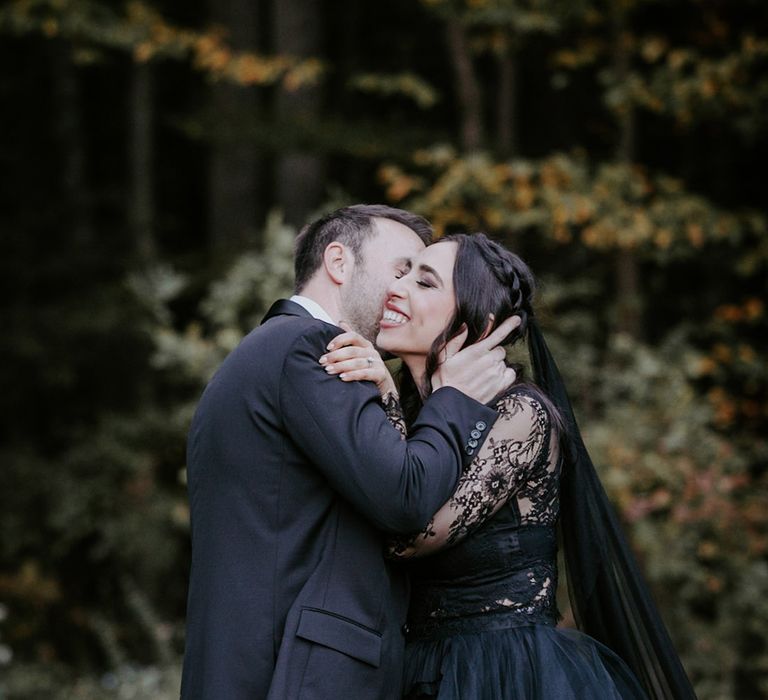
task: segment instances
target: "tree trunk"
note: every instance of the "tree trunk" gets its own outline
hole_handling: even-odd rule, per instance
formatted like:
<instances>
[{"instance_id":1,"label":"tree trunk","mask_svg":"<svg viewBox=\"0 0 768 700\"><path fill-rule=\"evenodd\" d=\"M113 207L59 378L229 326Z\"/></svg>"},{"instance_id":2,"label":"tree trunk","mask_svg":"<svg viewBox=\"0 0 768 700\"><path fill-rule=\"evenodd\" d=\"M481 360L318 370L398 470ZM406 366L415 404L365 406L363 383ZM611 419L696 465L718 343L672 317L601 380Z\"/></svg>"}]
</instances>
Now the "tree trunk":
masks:
<instances>
[{"instance_id":1,"label":"tree trunk","mask_svg":"<svg viewBox=\"0 0 768 700\"><path fill-rule=\"evenodd\" d=\"M475 72L464 26L457 17L450 17L446 25L446 37L456 82L456 89L461 115L461 137L462 147L467 151L475 150L481 147L483 140L481 92L478 80Z\"/></svg>"},{"instance_id":2,"label":"tree trunk","mask_svg":"<svg viewBox=\"0 0 768 700\"><path fill-rule=\"evenodd\" d=\"M512 157L517 155L518 146L517 121L517 62L511 48L509 48L497 55L498 75L498 82L499 86L497 104L497 147L502 157Z\"/></svg>"},{"instance_id":3,"label":"tree trunk","mask_svg":"<svg viewBox=\"0 0 768 700\"><path fill-rule=\"evenodd\" d=\"M279 154L275 165L276 201L283 213L286 222L298 228L304 224L312 211L321 203L325 192L325 159L310 151L293 147ZM318 0L273 0L273 21L274 51L278 54L285 54L301 58L316 57L321 53L322 3ZM281 86L275 101L275 117L278 124L287 124L295 127L297 135L317 121L321 106L321 91L317 85L290 92Z\"/></svg>"},{"instance_id":4,"label":"tree trunk","mask_svg":"<svg viewBox=\"0 0 768 700\"><path fill-rule=\"evenodd\" d=\"M633 250L626 248L620 248L615 255L614 265L616 293L617 330L639 340L642 335L642 301L640 283L639 263ZM614 9L613 19L614 63L615 79L618 84L627 84L631 67L631 54L626 43L627 21L625 11L617 5ZM619 163L630 166L634 160L635 137L635 113L632 105L624 104L618 115L619 129L616 158Z\"/></svg>"},{"instance_id":5,"label":"tree trunk","mask_svg":"<svg viewBox=\"0 0 768 700\"><path fill-rule=\"evenodd\" d=\"M139 261L145 263L155 260L157 253L154 226L155 217L154 200L153 137L153 104L151 66L146 63L134 63L132 67L131 98L130 151L129 155L130 171L129 221L131 226L135 252Z\"/></svg>"},{"instance_id":6,"label":"tree trunk","mask_svg":"<svg viewBox=\"0 0 768 700\"><path fill-rule=\"evenodd\" d=\"M53 44L52 60L54 72L55 129L61 150L63 196L67 206L67 222L72 228L74 242L77 247L84 248L91 244L94 238L91 205L91 198L86 176L86 155L83 131L78 77L72 60L70 45L58 41Z\"/></svg>"},{"instance_id":7,"label":"tree trunk","mask_svg":"<svg viewBox=\"0 0 768 700\"><path fill-rule=\"evenodd\" d=\"M257 243L261 183L259 175L261 165L257 149L249 139L246 126L257 115L258 103L255 89L224 82L214 84L211 93L211 109L216 118L217 129L210 147L208 195L209 208L208 225L209 244L216 257L224 257L242 250ZM258 50L258 3L252 0L209 0L210 14L214 23L222 25L228 30L231 46L236 50Z\"/></svg>"}]
</instances>

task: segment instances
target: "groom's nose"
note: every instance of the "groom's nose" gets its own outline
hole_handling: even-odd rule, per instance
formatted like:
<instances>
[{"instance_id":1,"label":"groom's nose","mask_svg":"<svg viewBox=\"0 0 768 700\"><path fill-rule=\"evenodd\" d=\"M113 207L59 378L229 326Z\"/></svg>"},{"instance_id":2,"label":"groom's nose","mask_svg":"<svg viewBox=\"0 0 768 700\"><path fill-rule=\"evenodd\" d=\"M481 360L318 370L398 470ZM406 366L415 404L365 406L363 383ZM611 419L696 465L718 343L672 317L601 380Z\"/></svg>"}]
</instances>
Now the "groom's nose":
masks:
<instances>
[{"instance_id":1,"label":"groom's nose","mask_svg":"<svg viewBox=\"0 0 768 700\"><path fill-rule=\"evenodd\" d=\"M390 282L387 291L387 298L392 297L396 297L403 298L406 294L406 286L404 280L404 276L400 278L396 278Z\"/></svg>"}]
</instances>

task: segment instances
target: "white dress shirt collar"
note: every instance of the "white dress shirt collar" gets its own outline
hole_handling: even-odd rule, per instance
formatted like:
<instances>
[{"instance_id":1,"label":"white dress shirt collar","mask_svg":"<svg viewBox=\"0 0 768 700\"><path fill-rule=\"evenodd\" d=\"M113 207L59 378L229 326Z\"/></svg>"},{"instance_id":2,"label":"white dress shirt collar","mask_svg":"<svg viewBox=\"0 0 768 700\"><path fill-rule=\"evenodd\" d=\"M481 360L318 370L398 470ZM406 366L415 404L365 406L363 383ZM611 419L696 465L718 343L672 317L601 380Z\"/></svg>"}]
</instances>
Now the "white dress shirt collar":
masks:
<instances>
[{"instance_id":1,"label":"white dress shirt collar","mask_svg":"<svg viewBox=\"0 0 768 700\"><path fill-rule=\"evenodd\" d=\"M336 326L338 325L322 307L316 302L310 298L299 295L292 295L289 300L301 306L311 314L315 318Z\"/></svg>"}]
</instances>

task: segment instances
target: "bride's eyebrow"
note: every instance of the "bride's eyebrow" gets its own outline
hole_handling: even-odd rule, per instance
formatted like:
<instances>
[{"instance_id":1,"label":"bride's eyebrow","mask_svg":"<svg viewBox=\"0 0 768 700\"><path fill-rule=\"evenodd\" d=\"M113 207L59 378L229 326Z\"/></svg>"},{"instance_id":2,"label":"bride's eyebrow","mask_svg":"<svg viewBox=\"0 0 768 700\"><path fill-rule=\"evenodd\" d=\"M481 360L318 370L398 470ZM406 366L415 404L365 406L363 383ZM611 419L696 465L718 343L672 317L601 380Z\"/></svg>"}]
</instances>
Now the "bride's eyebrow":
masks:
<instances>
[{"instance_id":1,"label":"bride's eyebrow","mask_svg":"<svg viewBox=\"0 0 768 700\"><path fill-rule=\"evenodd\" d=\"M408 257L403 257L395 260L395 266L398 267L403 266L408 273L411 270L412 266L412 258Z\"/></svg>"}]
</instances>

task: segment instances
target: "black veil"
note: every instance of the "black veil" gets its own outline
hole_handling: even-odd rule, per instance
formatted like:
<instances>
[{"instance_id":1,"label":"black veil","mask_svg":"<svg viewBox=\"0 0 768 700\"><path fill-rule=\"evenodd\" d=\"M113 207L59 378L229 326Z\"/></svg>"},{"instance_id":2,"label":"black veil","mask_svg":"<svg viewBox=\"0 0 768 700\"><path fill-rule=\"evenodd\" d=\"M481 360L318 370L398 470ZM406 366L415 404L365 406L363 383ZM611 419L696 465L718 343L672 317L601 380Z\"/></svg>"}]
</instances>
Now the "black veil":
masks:
<instances>
[{"instance_id":1,"label":"black veil","mask_svg":"<svg viewBox=\"0 0 768 700\"><path fill-rule=\"evenodd\" d=\"M560 411L565 425L563 444L564 462L561 484L561 507L560 518L570 601L579 629L609 647L627 663L653 700L696 700L694 692L642 576L581 437L563 381L535 320L531 318L528 325L528 344L535 380Z\"/></svg>"}]
</instances>

